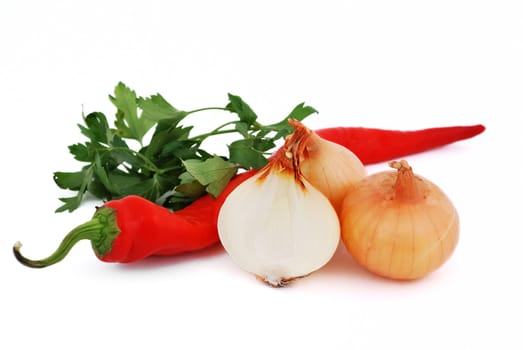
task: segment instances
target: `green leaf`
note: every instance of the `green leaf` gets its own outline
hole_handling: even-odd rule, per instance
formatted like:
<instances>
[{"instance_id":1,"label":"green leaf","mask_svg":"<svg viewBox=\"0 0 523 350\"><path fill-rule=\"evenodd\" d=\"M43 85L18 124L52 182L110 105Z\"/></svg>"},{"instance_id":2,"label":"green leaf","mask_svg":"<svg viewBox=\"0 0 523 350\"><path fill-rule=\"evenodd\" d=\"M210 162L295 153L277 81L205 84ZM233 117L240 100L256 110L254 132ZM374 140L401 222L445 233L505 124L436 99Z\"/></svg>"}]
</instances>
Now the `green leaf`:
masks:
<instances>
[{"instance_id":1,"label":"green leaf","mask_svg":"<svg viewBox=\"0 0 523 350\"><path fill-rule=\"evenodd\" d=\"M215 198L220 194L235 174L236 172L236 168L233 169L235 170L232 170L224 176L221 178L209 184L206 188L206 192L208 193Z\"/></svg>"},{"instance_id":2,"label":"green leaf","mask_svg":"<svg viewBox=\"0 0 523 350\"><path fill-rule=\"evenodd\" d=\"M288 119L294 119L300 121L302 121L311 114L318 113L313 107L307 106L303 103L301 103L295 107L286 118L279 122L274 124L268 125L264 128L266 129L277 132L272 138L272 140L276 140L283 137L287 136L293 132L293 128L288 123Z\"/></svg>"},{"instance_id":3,"label":"green leaf","mask_svg":"<svg viewBox=\"0 0 523 350\"><path fill-rule=\"evenodd\" d=\"M113 193L116 191L113 187L112 183L111 183L107 174L106 170L102 164L102 162L101 158L99 154L96 154L95 159L95 163L94 172L97 178L101 183L106 188L108 192Z\"/></svg>"},{"instance_id":4,"label":"green leaf","mask_svg":"<svg viewBox=\"0 0 523 350\"><path fill-rule=\"evenodd\" d=\"M120 195L132 194L129 189L143 182L146 178L142 175L134 173L130 173L126 172L117 169L108 173L109 181L114 184L117 193Z\"/></svg>"},{"instance_id":5,"label":"green leaf","mask_svg":"<svg viewBox=\"0 0 523 350\"><path fill-rule=\"evenodd\" d=\"M198 158L197 153L198 155L198 148L194 147L197 143L193 141L189 140L174 140L164 145L160 154L162 157L173 156L182 159Z\"/></svg>"},{"instance_id":6,"label":"green leaf","mask_svg":"<svg viewBox=\"0 0 523 350\"><path fill-rule=\"evenodd\" d=\"M253 149L263 153L270 150L276 146L273 140L269 139L259 138L254 138L253 141L252 145Z\"/></svg>"},{"instance_id":7,"label":"green leaf","mask_svg":"<svg viewBox=\"0 0 523 350\"><path fill-rule=\"evenodd\" d=\"M110 192L100 180L97 176L93 176L93 179L88 183L87 187L87 191L95 197L103 199L110 200L114 198L115 197L115 193Z\"/></svg>"},{"instance_id":8,"label":"green leaf","mask_svg":"<svg viewBox=\"0 0 523 350\"><path fill-rule=\"evenodd\" d=\"M215 157L203 161L196 159L192 159L181 161L187 170L187 172L203 185L207 185L220 179L225 176L236 171L237 167L232 163L225 160L220 157L215 156Z\"/></svg>"},{"instance_id":9,"label":"green leaf","mask_svg":"<svg viewBox=\"0 0 523 350\"><path fill-rule=\"evenodd\" d=\"M229 102L225 108L231 112L236 113L241 121L249 126L253 124L256 120L257 116L248 104L241 99L241 97L230 94L228 94Z\"/></svg>"},{"instance_id":10,"label":"green leaf","mask_svg":"<svg viewBox=\"0 0 523 350\"><path fill-rule=\"evenodd\" d=\"M254 139L245 139L232 142L228 147L229 151L229 159L231 162L239 164L242 167L246 169L260 169L268 163L262 152L254 147L255 141Z\"/></svg>"},{"instance_id":11,"label":"green leaf","mask_svg":"<svg viewBox=\"0 0 523 350\"><path fill-rule=\"evenodd\" d=\"M87 146L83 144L73 144L75 145L71 145L68 147L70 152L74 157L77 160L83 162L89 162L93 160L91 156Z\"/></svg>"},{"instance_id":12,"label":"green leaf","mask_svg":"<svg viewBox=\"0 0 523 350\"><path fill-rule=\"evenodd\" d=\"M140 118L138 115L138 109L136 93L120 82L116 87L114 92L114 96L109 96L110 100L117 108L116 119L115 124L117 128L117 134L122 137L134 139L141 143L144 136L150 128L154 125L154 121L146 118Z\"/></svg>"},{"instance_id":13,"label":"green leaf","mask_svg":"<svg viewBox=\"0 0 523 350\"><path fill-rule=\"evenodd\" d=\"M248 138L250 137L249 132L249 127L246 123L242 122L239 122L235 124L235 128L244 138Z\"/></svg>"},{"instance_id":14,"label":"green leaf","mask_svg":"<svg viewBox=\"0 0 523 350\"><path fill-rule=\"evenodd\" d=\"M125 141L120 137L116 135L113 135L111 142L111 146L114 147L125 148L129 148L129 147Z\"/></svg>"},{"instance_id":15,"label":"green leaf","mask_svg":"<svg viewBox=\"0 0 523 350\"><path fill-rule=\"evenodd\" d=\"M71 212L78 208L81 203L84 194L93 177L94 165L92 164L82 168L82 171L78 173L73 173L55 172L54 177L55 182L62 188L67 188L77 192L77 195L73 197L58 198L65 204L55 210L55 212L62 212L66 210Z\"/></svg>"},{"instance_id":16,"label":"green leaf","mask_svg":"<svg viewBox=\"0 0 523 350\"><path fill-rule=\"evenodd\" d=\"M215 156L204 161L192 159L182 161L188 173L196 179L200 183L205 186L208 193L216 197L223 189L236 172L238 167L235 164L225 160L223 158Z\"/></svg>"},{"instance_id":17,"label":"green leaf","mask_svg":"<svg viewBox=\"0 0 523 350\"><path fill-rule=\"evenodd\" d=\"M299 121L303 121L306 117L310 116L311 114L318 113L318 111L312 107L310 106L306 106L305 103L301 103L295 107L291 112L286 119L294 119Z\"/></svg>"},{"instance_id":18,"label":"green leaf","mask_svg":"<svg viewBox=\"0 0 523 350\"><path fill-rule=\"evenodd\" d=\"M78 172L56 172L52 175L55 182L60 188L65 189L69 189L75 191L79 190L84 180L85 174L83 170Z\"/></svg>"},{"instance_id":19,"label":"green leaf","mask_svg":"<svg viewBox=\"0 0 523 350\"><path fill-rule=\"evenodd\" d=\"M122 196L133 194L138 195L152 201L155 201L162 195L166 192L172 189L172 182L165 178L156 174L154 174L151 178L138 182L134 185L127 188L122 192Z\"/></svg>"},{"instance_id":20,"label":"green leaf","mask_svg":"<svg viewBox=\"0 0 523 350\"><path fill-rule=\"evenodd\" d=\"M179 154L178 152L184 152L191 149L192 146L196 144L196 141L192 141L188 140L188 136L192 127L175 126L176 121L171 119L163 120L159 122L148 146L144 150L144 156L151 158L155 158L169 156L177 158L181 158L192 157L189 155ZM194 151L191 151L190 155L194 155Z\"/></svg>"},{"instance_id":21,"label":"green leaf","mask_svg":"<svg viewBox=\"0 0 523 350\"><path fill-rule=\"evenodd\" d=\"M181 209L192 203L196 198L186 196L181 193L177 193L176 192L173 194L166 197L165 201L160 205L162 205L169 208L173 211L176 211ZM205 194L205 191L202 193Z\"/></svg>"},{"instance_id":22,"label":"green leaf","mask_svg":"<svg viewBox=\"0 0 523 350\"><path fill-rule=\"evenodd\" d=\"M99 142L105 144L109 144L112 139L112 135L105 115L99 112L95 112L87 115L84 119L84 121L89 130L89 132L86 130L86 136L91 135L90 138L93 141Z\"/></svg>"},{"instance_id":23,"label":"green leaf","mask_svg":"<svg viewBox=\"0 0 523 350\"><path fill-rule=\"evenodd\" d=\"M179 177L180 181L179 185L174 188L176 192L190 198L197 198L205 194L206 190L204 185L203 185L198 181L188 172L183 172Z\"/></svg>"},{"instance_id":24,"label":"green leaf","mask_svg":"<svg viewBox=\"0 0 523 350\"><path fill-rule=\"evenodd\" d=\"M194 181L178 185L175 189L178 193L182 194L186 197L193 198L198 198L205 194L206 192L206 188L196 180L192 180Z\"/></svg>"},{"instance_id":25,"label":"green leaf","mask_svg":"<svg viewBox=\"0 0 523 350\"><path fill-rule=\"evenodd\" d=\"M145 163L143 159L134 155L132 150L120 149L113 149L107 152L107 156L112 158L116 163L121 164L125 163L130 166L137 169L143 168Z\"/></svg>"},{"instance_id":26,"label":"green leaf","mask_svg":"<svg viewBox=\"0 0 523 350\"><path fill-rule=\"evenodd\" d=\"M182 111L178 110L166 101L159 93L148 98L138 98L138 105L142 110L142 117L150 120L156 122L166 119L170 119L173 124L175 125L185 117L189 113Z\"/></svg>"},{"instance_id":27,"label":"green leaf","mask_svg":"<svg viewBox=\"0 0 523 350\"><path fill-rule=\"evenodd\" d=\"M80 205L83 197L80 193L76 196L72 197L63 197L58 199L65 204L62 205L55 210L56 213L61 212L67 211L71 212L78 208Z\"/></svg>"}]
</instances>

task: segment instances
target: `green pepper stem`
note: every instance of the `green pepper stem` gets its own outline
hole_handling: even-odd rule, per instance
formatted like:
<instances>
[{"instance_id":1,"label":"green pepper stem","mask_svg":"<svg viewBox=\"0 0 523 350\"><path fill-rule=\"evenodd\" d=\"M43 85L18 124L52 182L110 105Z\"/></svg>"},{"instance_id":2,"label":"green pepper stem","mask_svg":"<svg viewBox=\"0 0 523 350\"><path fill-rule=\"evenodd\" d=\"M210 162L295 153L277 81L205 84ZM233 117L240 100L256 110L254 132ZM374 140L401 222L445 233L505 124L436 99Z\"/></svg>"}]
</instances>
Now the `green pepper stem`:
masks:
<instances>
[{"instance_id":1,"label":"green pepper stem","mask_svg":"<svg viewBox=\"0 0 523 350\"><path fill-rule=\"evenodd\" d=\"M104 207L97 210L97 211L91 220L76 227L66 235L55 252L46 258L38 260L31 260L22 255L20 251L22 245L19 241L14 244L13 251L15 258L22 264L28 267L35 268L41 268L50 266L64 259L77 242L84 240L90 240L95 251L98 255L102 256L110 251L113 240L119 232L115 223L114 210Z\"/></svg>"}]
</instances>

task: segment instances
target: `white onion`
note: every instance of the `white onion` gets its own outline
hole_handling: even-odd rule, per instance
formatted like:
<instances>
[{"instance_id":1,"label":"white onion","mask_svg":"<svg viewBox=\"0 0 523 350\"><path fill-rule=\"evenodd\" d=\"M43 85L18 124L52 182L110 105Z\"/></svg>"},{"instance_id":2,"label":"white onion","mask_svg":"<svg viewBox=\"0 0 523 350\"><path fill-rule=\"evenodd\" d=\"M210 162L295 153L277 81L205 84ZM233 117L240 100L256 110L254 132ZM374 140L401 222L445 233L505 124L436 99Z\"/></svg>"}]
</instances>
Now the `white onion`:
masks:
<instances>
[{"instance_id":1,"label":"white onion","mask_svg":"<svg viewBox=\"0 0 523 350\"><path fill-rule=\"evenodd\" d=\"M238 186L226 199L220 211L218 219L218 229L221 241L225 249L235 263L246 271L252 273L272 286L281 286L296 278L305 276L325 265L332 257L338 245L340 237L340 224L335 210L327 198L302 177L298 169L289 169L281 158L273 159L270 164L259 173Z\"/></svg>"}]
</instances>

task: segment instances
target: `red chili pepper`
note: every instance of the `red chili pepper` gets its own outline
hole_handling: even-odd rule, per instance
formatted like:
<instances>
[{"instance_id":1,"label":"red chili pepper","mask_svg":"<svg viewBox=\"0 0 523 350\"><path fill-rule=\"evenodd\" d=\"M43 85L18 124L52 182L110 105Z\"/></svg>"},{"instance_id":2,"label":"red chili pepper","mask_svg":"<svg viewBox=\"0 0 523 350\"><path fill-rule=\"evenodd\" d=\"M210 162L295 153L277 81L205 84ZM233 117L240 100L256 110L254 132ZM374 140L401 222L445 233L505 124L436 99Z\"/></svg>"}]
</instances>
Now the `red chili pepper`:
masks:
<instances>
[{"instance_id":1,"label":"red chili pepper","mask_svg":"<svg viewBox=\"0 0 523 350\"><path fill-rule=\"evenodd\" d=\"M325 139L339 144L349 149L361 160L363 164L371 164L391 160L408 155L418 153L439 147L458 141L470 138L483 132L485 128L482 124L481 125L441 127L409 131L389 130L372 128L354 127L340 127L321 129L316 131L318 135Z\"/></svg>"},{"instance_id":2,"label":"red chili pepper","mask_svg":"<svg viewBox=\"0 0 523 350\"><path fill-rule=\"evenodd\" d=\"M198 250L211 246L219 241L216 223L219 210L228 194L238 185L249 177L254 175L255 171L250 171L238 175L233 179L222 193L215 199L210 196L205 196L197 200L190 205L174 213L163 207L141 197L132 195L121 199L107 202L97 210L92 219L72 230L64 239L56 251L47 258L39 260L29 260L20 253L21 245L18 241L13 248L14 255L20 263L29 267L38 268L46 267L61 261L78 241L86 239L91 241L93 250L99 259L106 262L116 262L127 263L137 261L152 255L173 255Z\"/></svg>"},{"instance_id":3,"label":"red chili pepper","mask_svg":"<svg viewBox=\"0 0 523 350\"><path fill-rule=\"evenodd\" d=\"M54 253L43 260L31 260L24 257L20 252L21 245L18 241L13 248L14 255L23 264L30 267L39 268L49 266L62 260L77 242L84 239L90 240L95 253L100 260L107 262L120 262L125 263L137 261L152 255L173 255L202 249L215 244L219 241L216 223L219 211L228 194L242 182L257 172L253 170L238 175L230 182L222 193L215 199L208 195L197 200L185 208L174 213L163 207L137 196L131 196L107 202L94 213L93 219L77 227L68 234ZM486 129L481 125L424 129L413 131L398 131L378 129L345 127L321 129L316 132L322 137L346 147L356 154L364 164L369 164L394 159L399 157L424 151L447 144L472 137Z\"/></svg>"}]
</instances>

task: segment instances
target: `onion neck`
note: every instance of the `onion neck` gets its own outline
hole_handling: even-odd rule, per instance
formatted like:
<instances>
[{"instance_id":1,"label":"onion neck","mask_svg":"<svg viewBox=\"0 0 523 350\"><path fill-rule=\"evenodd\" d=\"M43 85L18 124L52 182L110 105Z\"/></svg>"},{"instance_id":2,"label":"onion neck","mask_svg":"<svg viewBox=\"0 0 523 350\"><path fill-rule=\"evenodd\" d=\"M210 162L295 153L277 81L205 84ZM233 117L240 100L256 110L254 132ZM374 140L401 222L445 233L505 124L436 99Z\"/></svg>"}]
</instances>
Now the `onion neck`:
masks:
<instances>
[{"instance_id":1,"label":"onion neck","mask_svg":"<svg viewBox=\"0 0 523 350\"><path fill-rule=\"evenodd\" d=\"M313 132L298 121L289 118L288 122L294 128L294 132L286 138L283 146L270 158L269 163L265 168L261 170L261 175L258 179L262 181L272 171L276 171L282 173L286 173L292 175L297 183L304 187L303 181L302 180L303 176L300 169L300 162L307 151L307 144Z\"/></svg>"},{"instance_id":2,"label":"onion neck","mask_svg":"<svg viewBox=\"0 0 523 350\"><path fill-rule=\"evenodd\" d=\"M425 192L423 186L423 182L413 173L412 169L406 160L399 161L393 161L388 164L393 168L397 170L397 176L394 185L394 189L395 199L406 202L415 202L422 201L425 197Z\"/></svg>"}]
</instances>

